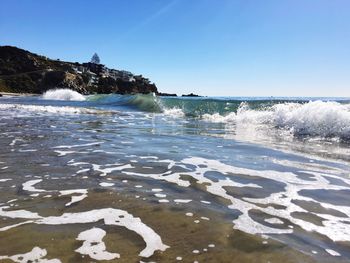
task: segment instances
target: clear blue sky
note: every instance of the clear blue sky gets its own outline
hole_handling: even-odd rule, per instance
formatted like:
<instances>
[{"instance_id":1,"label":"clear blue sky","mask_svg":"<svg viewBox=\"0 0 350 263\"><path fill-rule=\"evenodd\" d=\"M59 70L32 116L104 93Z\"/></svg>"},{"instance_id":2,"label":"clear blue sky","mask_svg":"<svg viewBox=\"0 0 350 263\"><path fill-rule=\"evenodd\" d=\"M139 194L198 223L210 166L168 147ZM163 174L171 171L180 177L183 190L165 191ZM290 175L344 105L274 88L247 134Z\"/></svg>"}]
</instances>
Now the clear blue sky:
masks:
<instances>
[{"instance_id":1,"label":"clear blue sky","mask_svg":"<svg viewBox=\"0 0 350 263\"><path fill-rule=\"evenodd\" d=\"M102 63L109 67L128 70L137 74L142 74L156 83L160 91L182 93L194 92L204 95L229 96L350 96L350 0L169 0L136 0L120 1L114 0L85 1L63 0L58 1L40 0L0 0L0 45L14 45L49 57L63 60L84 62L89 60L94 52L98 52Z\"/></svg>"}]
</instances>

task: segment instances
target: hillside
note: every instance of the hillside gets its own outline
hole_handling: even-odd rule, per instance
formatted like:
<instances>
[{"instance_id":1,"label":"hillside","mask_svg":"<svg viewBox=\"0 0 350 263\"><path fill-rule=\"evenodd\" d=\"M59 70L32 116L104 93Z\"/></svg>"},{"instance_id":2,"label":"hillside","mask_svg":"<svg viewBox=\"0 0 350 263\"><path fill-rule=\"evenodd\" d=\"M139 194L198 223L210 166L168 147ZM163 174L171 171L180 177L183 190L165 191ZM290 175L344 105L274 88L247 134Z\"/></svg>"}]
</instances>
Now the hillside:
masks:
<instances>
[{"instance_id":1,"label":"hillside","mask_svg":"<svg viewBox=\"0 0 350 263\"><path fill-rule=\"evenodd\" d=\"M125 94L158 92L157 87L146 78L141 75L135 75L127 71L110 69L101 64L90 63L67 62L50 59L44 56L38 55L25 50L10 46L0 46L0 92L29 93L41 94L47 90L54 88L69 88L83 94L102 93L112 93Z\"/></svg>"}]
</instances>

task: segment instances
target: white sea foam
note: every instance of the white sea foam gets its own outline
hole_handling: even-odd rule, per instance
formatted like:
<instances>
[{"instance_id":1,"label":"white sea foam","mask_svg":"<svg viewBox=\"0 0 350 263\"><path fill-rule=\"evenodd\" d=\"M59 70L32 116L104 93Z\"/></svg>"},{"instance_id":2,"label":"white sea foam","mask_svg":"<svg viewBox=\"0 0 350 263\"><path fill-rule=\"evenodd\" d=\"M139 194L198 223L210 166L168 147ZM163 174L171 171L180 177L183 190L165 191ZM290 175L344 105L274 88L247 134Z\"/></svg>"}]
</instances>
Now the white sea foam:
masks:
<instances>
[{"instance_id":1,"label":"white sea foam","mask_svg":"<svg viewBox=\"0 0 350 263\"><path fill-rule=\"evenodd\" d=\"M272 224L283 224L283 221L277 218L267 218L269 219L264 219L265 222Z\"/></svg>"},{"instance_id":2,"label":"white sea foam","mask_svg":"<svg viewBox=\"0 0 350 263\"><path fill-rule=\"evenodd\" d=\"M235 114L234 112L224 116L217 114L205 114L202 116L204 120L211 122L221 123L230 123L238 125L269 125L278 128L282 128L287 130L296 135L305 135L325 137L338 137L344 139L350 139L350 105L336 102L312 101L304 104L296 103L289 103L277 104L264 110L252 110L245 104L242 105Z\"/></svg>"},{"instance_id":3,"label":"white sea foam","mask_svg":"<svg viewBox=\"0 0 350 263\"><path fill-rule=\"evenodd\" d=\"M174 202L177 203L188 203L192 201L192 199L175 199Z\"/></svg>"},{"instance_id":4,"label":"white sea foam","mask_svg":"<svg viewBox=\"0 0 350 263\"><path fill-rule=\"evenodd\" d=\"M105 176L110 173L116 171L120 171L128 168L132 168L133 167L129 164L121 165L118 163L114 164L110 164L102 165L92 164L92 167L94 171L96 171L101 172L101 176ZM105 168L103 169L100 167L105 166L113 166L116 165L115 167ZM118 165L120 166L117 166Z\"/></svg>"},{"instance_id":5,"label":"white sea foam","mask_svg":"<svg viewBox=\"0 0 350 263\"><path fill-rule=\"evenodd\" d=\"M24 142L24 140L20 138L16 138L8 145L13 146L18 142Z\"/></svg>"},{"instance_id":6,"label":"white sea foam","mask_svg":"<svg viewBox=\"0 0 350 263\"><path fill-rule=\"evenodd\" d=\"M104 142L94 142L90 143L83 144L71 145L61 145L53 147L55 149L60 149L64 148L62 149L69 148L67 149L81 147L93 146L102 144Z\"/></svg>"},{"instance_id":7,"label":"white sea foam","mask_svg":"<svg viewBox=\"0 0 350 263\"><path fill-rule=\"evenodd\" d=\"M0 216L13 218L32 219L31 221L27 221L26 223L31 223L47 225L76 224L93 223L103 220L105 225L109 225L122 226L140 235L143 239L146 245L146 247L138 254L142 257L149 257L153 255L156 250L164 251L169 247L163 243L160 236L152 229L143 223L140 218L137 218L123 210L110 208L99 209L76 213L65 213L60 216L56 216L42 217L36 213L25 210L20 210L8 211L3 209L9 209L9 206L0 206ZM18 226L18 224L16 225L8 226L0 229L0 231L5 231Z\"/></svg>"},{"instance_id":8,"label":"white sea foam","mask_svg":"<svg viewBox=\"0 0 350 263\"><path fill-rule=\"evenodd\" d=\"M38 179L36 180L31 180L26 182L22 184L23 190L31 192L45 192L45 190L41 189L37 189L33 186L36 184L40 183L42 180L43 179Z\"/></svg>"},{"instance_id":9,"label":"white sea foam","mask_svg":"<svg viewBox=\"0 0 350 263\"><path fill-rule=\"evenodd\" d=\"M341 256L339 252L338 254L338 252L331 249L325 249L327 253L328 253L333 256Z\"/></svg>"},{"instance_id":10,"label":"white sea foam","mask_svg":"<svg viewBox=\"0 0 350 263\"><path fill-rule=\"evenodd\" d=\"M7 209L11 207L9 206L3 206L1 207L0 208L0 216L2 216L12 218L17 218L34 219L38 219L42 217L37 213L32 212L25 210L20 210L4 211L4 209ZM4 231L2 230L0 230L0 231Z\"/></svg>"},{"instance_id":11,"label":"white sea foam","mask_svg":"<svg viewBox=\"0 0 350 263\"><path fill-rule=\"evenodd\" d=\"M71 190L64 190L60 191L60 196L71 195L71 201L64 206L69 206L73 204L81 201L87 197L88 195L88 190L86 189L73 189ZM74 194L79 194L77 195L72 195Z\"/></svg>"},{"instance_id":12,"label":"white sea foam","mask_svg":"<svg viewBox=\"0 0 350 263\"><path fill-rule=\"evenodd\" d=\"M22 263L32 262L45 263L60 263L62 262L58 259L50 259L52 260L45 259L47 253L46 249L42 249L38 247L34 247L31 251L27 253L10 256L0 256L0 260L10 259L11 260L15 262Z\"/></svg>"},{"instance_id":13,"label":"white sea foam","mask_svg":"<svg viewBox=\"0 0 350 263\"><path fill-rule=\"evenodd\" d=\"M150 190L153 192L162 192L163 190L164 189L155 188Z\"/></svg>"},{"instance_id":14,"label":"white sea foam","mask_svg":"<svg viewBox=\"0 0 350 263\"><path fill-rule=\"evenodd\" d=\"M52 89L54 90L49 90L44 93L42 97L43 99L50 100L58 100L77 101L84 101L85 99L85 97L79 93L75 91L68 89Z\"/></svg>"},{"instance_id":15,"label":"white sea foam","mask_svg":"<svg viewBox=\"0 0 350 263\"><path fill-rule=\"evenodd\" d=\"M347 227L350 222L350 208L345 206L339 206L323 202L319 204L325 208L340 211L348 216L346 218L328 214L319 214L323 219L323 225L320 226L308 221L294 217L292 213L299 212L309 212L302 207L295 204L295 200L314 202L316 201L312 198L304 196L299 193L302 190L348 190L349 186L333 185L326 179L330 177L344 182L345 184L350 185L350 180L343 177L339 177L333 174L311 171L306 171L313 176L313 181L303 180L293 173L270 170L257 170L242 168L225 164L217 160L194 157L184 159L179 162L170 161L169 166L181 164L185 166L186 172L174 172L168 171L164 173L156 174L146 174L129 171L123 171L125 174L162 180L184 187L189 187L192 182L180 177L183 173L195 179L197 184L206 185L206 191L216 196L222 197L231 203L227 208L239 210L242 214L237 219L233 220L234 228L252 234L284 234L293 233L293 229L288 226L276 228L256 221L248 214L253 210L258 210L270 216L265 222L272 224L279 224L285 220L291 223L299 226L306 231L313 231L328 237L334 241L350 241L350 228ZM253 188L257 191L263 187L261 185L253 183L240 183L231 179L231 174L238 174L249 176L258 177L283 183L285 185L283 191L273 192L268 196L264 198L253 198L243 197L242 199L236 198L228 193L226 187L248 187ZM206 177L204 173L215 171L225 175L226 178L213 181ZM278 209L271 206L263 207L259 204L267 205L272 204L284 205L287 209ZM194 171L188 170L185 165L190 165L196 167ZM169 160L158 160L161 162L166 162Z\"/></svg>"},{"instance_id":16,"label":"white sea foam","mask_svg":"<svg viewBox=\"0 0 350 263\"><path fill-rule=\"evenodd\" d=\"M12 180L12 179L7 178L5 179L0 179L0 182L4 182Z\"/></svg>"},{"instance_id":17,"label":"white sea foam","mask_svg":"<svg viewBox=\"0 0 350 263\"><path fill-rule=\"evenodd\" d=\"M166 116L167 115L173 117L184 117L185 115L183 111L181 109L177 108L172 108L170 109L164 109L163 112Z\"/></svg>"},{"instance_id":18,"label":"white sea foam","mask_svg":"<svg viewBox=\"0 0 350 263\"><path fill-rule=\"evenodd\" d=\"M120 255L117 253L111 253L106 251L106 247L104 242L103 241L104 236L107 235L105 231L99 228L93 228L82 232L78 235L77 240L84 241L82 246L75 250L77 252L84 255L89 255L92 259L99 260L111 260L116 258L120 258Z\"/></svg>"},{"instance_id":19,"label":"white sea foam","mask_svg":"<svg viewBox=\"0 0 350 263\"><path fill-rule=\"evenodd\" d=\"M168 195L165 194L157 193L153 195L157 196L156 197L160 198L164 198Z\"/></svg>"},{"instance_id":20,"label":"white sea foam","mask_svg":"<svg viewBox=\"0 0 350 263\"><path fill-rule=\"evenodd\" d=\"M102 183L99 183L100 186L105 187L109 187L114 185L114 183L100 182Z\"/></svg>"},{"instance_id":21,"label":"white sea foam","mask_svg":"<svg viewBox=\"0 0 350 263\"><path fill-rule=\"evenodd\" d=\"M96 110L83 108L73 107L63 106L65 107L53 106L32 105L10 104L0 104L0 110L11 110L11 111L16 113L16 116L18 116L17 112L24 113L22 114L33 113L38 113L63 114L61 115L68 114L79 114L83 113L88 114L95 114L103 111L98 111Z\"/></svg>"},{"instance_id":22,"label":"white sea foam","mask_svg":"<svg viewBox=\"0 0 350 263\"><path fill-rule=\"evenodd\" d=\"M55 150L54 152L58 153L59 155L57 156L66 156L64 155L75 153L75 151L63 151Z\"/></svg>"}]
</instances>

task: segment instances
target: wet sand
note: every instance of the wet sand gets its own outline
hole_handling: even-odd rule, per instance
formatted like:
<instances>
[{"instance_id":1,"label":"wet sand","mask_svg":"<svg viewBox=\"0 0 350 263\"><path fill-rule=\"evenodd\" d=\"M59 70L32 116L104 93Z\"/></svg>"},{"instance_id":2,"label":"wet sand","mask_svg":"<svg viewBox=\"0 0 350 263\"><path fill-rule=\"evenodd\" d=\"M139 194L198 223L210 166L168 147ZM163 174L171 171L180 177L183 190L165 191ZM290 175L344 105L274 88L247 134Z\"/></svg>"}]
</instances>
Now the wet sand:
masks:
<instances>
[{"instance_id":1,"label":"wet sand","mask_svg":"<svg viewBox=\"0 0 350 263\"><path fill-rule=\"evenodd\" d=\"M307 255L296 251L281 243L270 238L264 239L232 229L232 225L224 218L212 212L202 209L195 211L193 216L186 216L187 210L185 206L181 204L170 207L147 199L148 194L137 198L132 194L120 193L106 190L96 189L85 200L67 209L64 204L69 201L69 197L47 198L44 205L42 201L29 200L20 204L16 209L30 209L34 212L38 212L42 215L60 215L63 211L71 213L92 210L96 208L113 207L127 211L136 217L140 217L145 224L149 226L162 237L163 242L171 247L164 252L158 252L146 260L146 262L154 261L159 262L177 262L176 257L181 257L183 262L243 262L317 262ZM89 257L80 255L74 252L83 242L76 240L79 233L94 226L104 229L107 233L106 237L102 240L106 243L107 251L119 253L122 257L109 262L139 262L140 258L138 254L144 247L144 241L136 234L122 227L106 226L101 221L91 224L79 224L50 226L46 225L24 225L1 233L0 248L0 254L14 255L29 251L33 248L33 240L37 246L46 249L48 253L48 258L58 258L63 262L92 262ZM6 225L17 223L19 220L2 220L0 228ZM49 209L37 209L40 207L48 207ZM200 217L208 218L211 220L204 220ZM194 223L197 219L200 223Z\"/></svg>"}]
</instances>

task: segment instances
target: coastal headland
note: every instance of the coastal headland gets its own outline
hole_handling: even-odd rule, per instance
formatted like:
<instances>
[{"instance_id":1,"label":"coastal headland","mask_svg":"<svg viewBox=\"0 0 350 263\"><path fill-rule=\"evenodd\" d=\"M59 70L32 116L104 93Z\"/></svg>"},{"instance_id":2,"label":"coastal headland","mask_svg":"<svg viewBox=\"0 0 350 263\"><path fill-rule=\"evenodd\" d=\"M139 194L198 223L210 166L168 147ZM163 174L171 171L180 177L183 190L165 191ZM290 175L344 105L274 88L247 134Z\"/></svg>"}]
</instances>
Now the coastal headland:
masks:
<instances>
[{"instance_id":1,"label":"coastal headland","mask_svg":"<svg viewBox=\"0 0 350 263\"><path fill-rule=\"evenodd\" d=\"M89 62L85 63L69 62L51 59L13 46L0 46L0 93L12 93L41 94L50 89L59 88L68 88L85 95L99 93L135 94L140 93L144 94L151 93L159 94L156 85L146 78L141 75L135 75L130 72L123 70L111 69L102 64Z\"/></svg>"}]
</instances>

